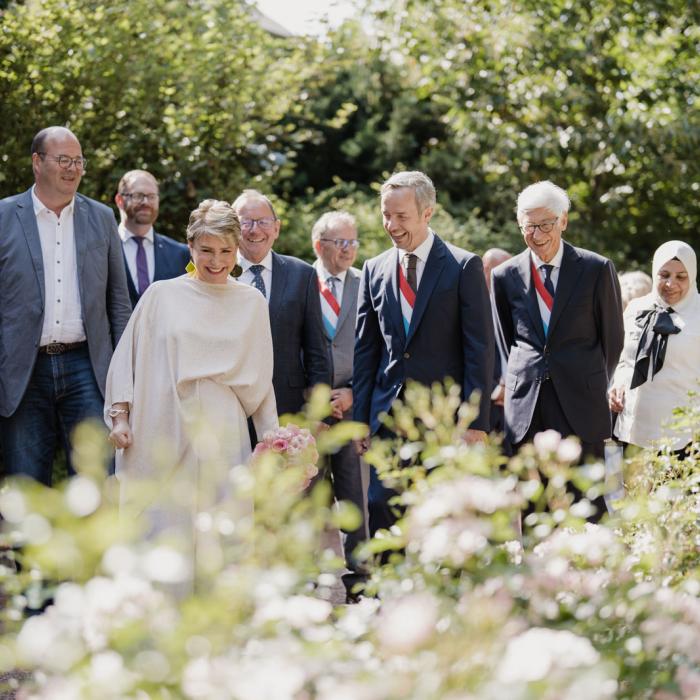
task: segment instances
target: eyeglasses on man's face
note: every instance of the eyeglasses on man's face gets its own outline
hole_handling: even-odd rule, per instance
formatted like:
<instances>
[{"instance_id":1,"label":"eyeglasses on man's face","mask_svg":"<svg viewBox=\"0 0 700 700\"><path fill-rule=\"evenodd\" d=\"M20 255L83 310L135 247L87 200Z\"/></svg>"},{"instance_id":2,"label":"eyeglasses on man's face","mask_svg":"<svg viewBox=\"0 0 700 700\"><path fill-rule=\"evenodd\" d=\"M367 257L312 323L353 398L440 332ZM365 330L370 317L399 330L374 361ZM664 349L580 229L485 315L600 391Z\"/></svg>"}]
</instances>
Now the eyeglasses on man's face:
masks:
<instances>
[{"instance_id":1,"label":"eyeglasses on man's face","mask_svg":"<svg viewBox=\"0 0 700 700\"><path fill-rule=\"evenodd\" d=\"M149 203L156 203L159 199L159 194L155 193L143 193L139 192L129 193L124 192L126 193L122 193L122 197L129 199L136 204L144 203L142 202L146 201Z\"/></svg>"},{"instance_id":2,"label":"eyeglasses on man's face","mask_svg":"<svg viewBox=\"0 0 700 700\"><path fill-rule=\"evenodd\" d=\"M355 249L359 248L359 241L356 239L345 239L339 238L337 239L321 238L318 240L325 242L331 243L337 248L343 250L347 250L348 248Z\"/></svg>"},{"instance_id":3,"label":"eyeglasses on man's face","mask_svg":"<svg viewBox=\"0 0 700 700\"><path fill-rule=\"evenodd\" d=\"M72 158L66 155L53 156L44 152L37 152L37 154L42 160L47 157L53 160L58 164L60 168L67 170L73 165L75 169L84 171L86 169L87 159L83 157Z\"/></svg>"},{"instance_id":4,"label":"eyeglasses on man's face","mask_svg":"<svg viewBox=\"0 0 700 700\"><path fill-rule=\"evenodd\" d=\"M273 217L267 217L258 219L242 218L240 220L240 225L242 230L252 230L256 224L260 229L269 230L273 228L277 219Z\"/></svg>"},{"instance_id":5,"label":"eyeglasses on man's face","mask_svg":"<svg viewBox=\"0 0 700 700\"><path fill-rule=\"evenodd\" d=\"M554 219L554 220L543 222L539 224L535 224L533 223L520 226L521 231L529 235L533 235L538 228L539 228L542 233L546 234L551 232L554 228L558 221L558 219Z\"/></svg>"}]
</instances>

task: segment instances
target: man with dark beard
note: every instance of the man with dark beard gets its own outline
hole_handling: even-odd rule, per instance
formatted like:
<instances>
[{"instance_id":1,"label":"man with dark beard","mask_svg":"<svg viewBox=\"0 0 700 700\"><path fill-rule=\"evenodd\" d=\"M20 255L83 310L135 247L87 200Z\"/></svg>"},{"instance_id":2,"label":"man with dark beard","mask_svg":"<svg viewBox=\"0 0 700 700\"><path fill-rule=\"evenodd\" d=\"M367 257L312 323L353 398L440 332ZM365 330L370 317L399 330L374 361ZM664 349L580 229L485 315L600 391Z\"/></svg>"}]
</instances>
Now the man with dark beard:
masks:
<instances>
[{"instance_id":1,"label":"man with dark beard","mask_svg":"<svg viewBox=\"0 0 700 700\"><path fill-rule=\"evenodd\" d=\"M159 190L158 183L152 174L144 170L133 170L128 172L121 178L115 200L119 209L121 220L119 230L127 273L127 280L130 299L134 307L152 281L174 278L183 274L190 258L188 247L154 231L153 226L158 216L159 208Z\"/></svg>"}]
</instances>

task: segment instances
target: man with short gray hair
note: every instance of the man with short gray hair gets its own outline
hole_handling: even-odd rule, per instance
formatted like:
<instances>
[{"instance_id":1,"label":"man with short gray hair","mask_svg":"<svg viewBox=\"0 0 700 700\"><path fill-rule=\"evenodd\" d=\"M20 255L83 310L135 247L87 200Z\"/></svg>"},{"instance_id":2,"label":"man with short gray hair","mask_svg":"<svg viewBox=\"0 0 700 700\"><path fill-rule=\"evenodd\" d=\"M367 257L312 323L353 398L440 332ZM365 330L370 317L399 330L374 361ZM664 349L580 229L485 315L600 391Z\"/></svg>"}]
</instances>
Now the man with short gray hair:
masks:
<instances>
[{"instance_id":1,"label":"man with short gray hair","mask_svg":"<svg viewBox=\"0 0 700 700\"><path fill-rule=\"evenodd\" d=\"M551 182L542 181L525 188L517 199L517 220L527 246L526 250L493 270L492 292L506 355L508 359L505 375L505 438L511 451L530 441L537 432L553 428L563 436L574 435L581 439L584 456L604 457L604 440L611 436L611 418L607 398L607 387L618 360L624 338L619 284L612 261L589 251L574 247L561 239L568 224L569 198L564 190Z\"/></svg>"},{"instance_id":2,"label":"man with short gray hair","mask_svg":"<svg viewBox=\"0 0 700 700\"><path fill-rule=\"evenodd\" d=\"M352 266L356 259L359 243L355 218L347 212L325 212L312 227L312 245L317 258L313 265L318 278L318 290L331 373L331 394L332 418L337 421L351 418L353 401L352 377L355 330L360 273ZM355 548L368 537L365 517L365 502L360 459L354 444L350 442L328 457L334 495L337 501L347 501L355 505L361 516L360 524L354 531L345 533L343 544L346 564L351 573L342 576L350 599L354 598L353 586L366 578L365 573L354 555Z\"/></svg>"},{"instance_id":3,"label":"man with short gray hair","mask_svg":"<svg viewBox=\"0 0 700 700\"><path fill-rule=\"evenodd\" d=\"M353 379L353 418L369 425L370 436L385 431L379 416L390 412L394 400L402 396L407 381L414 381L429 387L450 377L460 385L463 399L467 402L475 391L479 396L478 414L464 436L467 443L482 442L489 428L490 398L494 356L492 315L480 257L442 241L429 226L437 198L433 184L424 172L396 172L381 187L381 208L383 225L393 244L391 249L365 263L360 284ZM391 526L396 519L388 502L394 493L382 484L372 468L368 496L371 533ZM362 442L361 450L369 447L369 437Z\"/></svg>"},{"instance_id":4,"label":"man with short gray hair","mask_svg":"<svg viewBox=\"0 0 700 700\"><path fill-rule=\"evenodd\" d=\"M273 245L279 236L281 225L270 199L258 190L245 189L232 204L240 221L241 235L237 259L243 270L239 280L257 288L268 302L274 354L273 384L279 414L300 412L311 389L317 384L330 384L330 372L323 331L316 273L310 264L291 256L281 255L273 251Z\"/></svg>"}]
</instances>

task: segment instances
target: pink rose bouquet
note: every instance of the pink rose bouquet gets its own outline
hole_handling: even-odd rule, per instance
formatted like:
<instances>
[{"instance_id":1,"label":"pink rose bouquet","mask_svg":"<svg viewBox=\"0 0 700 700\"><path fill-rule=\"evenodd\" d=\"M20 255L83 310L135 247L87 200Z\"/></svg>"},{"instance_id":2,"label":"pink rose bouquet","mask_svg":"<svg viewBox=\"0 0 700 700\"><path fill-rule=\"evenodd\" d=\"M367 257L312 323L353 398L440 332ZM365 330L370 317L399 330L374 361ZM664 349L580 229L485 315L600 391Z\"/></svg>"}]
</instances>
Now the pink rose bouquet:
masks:
<instances>
[{"instance_id":1,"label":"pink rose bouquet","mask_svg":"<svg viewBox=\"0 0 700 700\"><path fill-rule=\"evenodd\" d=\"M289 466L304 468L304 481L300 489L306 489L318 472L317 462L319 458L315 438L308 429L290 423L273 431L268 431L263 435L263 439L256 445L252 455L253 459L271 451L283 457Z\"/></svg>"}]
</instances>

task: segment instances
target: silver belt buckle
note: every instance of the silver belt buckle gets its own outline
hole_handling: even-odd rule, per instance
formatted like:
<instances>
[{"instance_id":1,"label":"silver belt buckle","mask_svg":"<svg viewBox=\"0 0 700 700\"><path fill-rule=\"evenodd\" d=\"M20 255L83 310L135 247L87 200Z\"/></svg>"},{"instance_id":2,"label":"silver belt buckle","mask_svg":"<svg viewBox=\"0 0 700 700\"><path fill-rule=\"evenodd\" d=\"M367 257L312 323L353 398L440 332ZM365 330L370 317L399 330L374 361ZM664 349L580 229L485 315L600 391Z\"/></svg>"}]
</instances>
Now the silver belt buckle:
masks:
<instances>
[{"instance_id":1,"label":"silver belt buckle","mask_svg":"<svg viewBox=\"0 0 700 700\"><path fill-rule=\"evenodd\" d=\"M45 348L45 353L49 355L54 355L61 354L64 350L64 344L60 343L49 343Z\"/></svg>"}]
</instances>

